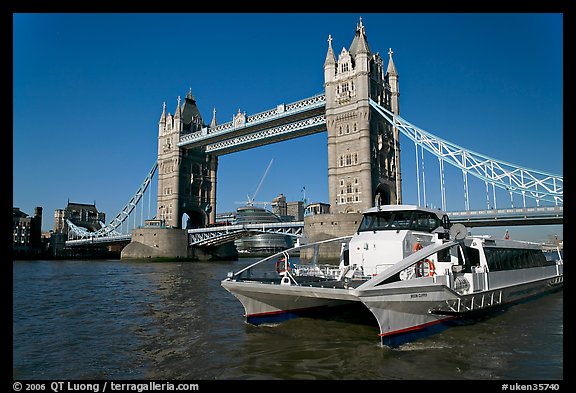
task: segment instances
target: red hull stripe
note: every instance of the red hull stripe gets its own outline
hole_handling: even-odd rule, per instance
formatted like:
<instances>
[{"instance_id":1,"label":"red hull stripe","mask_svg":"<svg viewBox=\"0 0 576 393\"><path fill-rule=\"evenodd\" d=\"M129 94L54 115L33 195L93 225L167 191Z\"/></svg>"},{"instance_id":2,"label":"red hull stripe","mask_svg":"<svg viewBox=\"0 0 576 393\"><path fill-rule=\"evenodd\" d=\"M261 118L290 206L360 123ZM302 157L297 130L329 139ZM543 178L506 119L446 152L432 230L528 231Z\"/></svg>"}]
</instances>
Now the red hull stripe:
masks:
<instances>
[{"instance_id":1,"label":"red hull stripe","mask_svg":"<svg viewBox=\"0 0 576 393\"><path fill-rule=\"evenodd\" d=\"M398 334L405 333L422 329L426 328L433 325L457 318L456 316L452 316L438 320L406 328L390 332L384 333L380 333L379 336L381 337Z\"/></svg>"}]
</instances>

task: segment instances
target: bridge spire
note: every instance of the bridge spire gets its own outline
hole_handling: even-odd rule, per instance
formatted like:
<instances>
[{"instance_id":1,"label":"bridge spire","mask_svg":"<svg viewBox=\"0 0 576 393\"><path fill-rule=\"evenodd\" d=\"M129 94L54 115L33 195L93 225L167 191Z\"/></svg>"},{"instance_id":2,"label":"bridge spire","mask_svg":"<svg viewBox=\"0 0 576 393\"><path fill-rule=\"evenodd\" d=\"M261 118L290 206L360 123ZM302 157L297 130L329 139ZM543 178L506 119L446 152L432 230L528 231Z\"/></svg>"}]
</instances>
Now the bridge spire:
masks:
<instances>
[{"instance_id":1,"label":"bridge spire","mask_svg":"<svg viewBox=\"0 0 576 393\"><path fill-rule=\"evenodd\" d=\"M189 91L186 96L186 98L194 101L195 100L192 93L191 87L190 86Z\"/></svg>"},{"instance_id":2,"label":"bridge spire","mask_svg":"<svg viewBox=\"0 0 576 393\"><path fill-rule=\"evenodd\" d=\"M361 53L370 55L371 53L367 40L364 26L362 22L362 18L360 16L360 20L357 26L355 35L353 40L349 49L349 53L355 58L357 54Z\"/></svg>"},{"instance_id":3,"label":"bridge spire","mask_svg":"<svg viewBox=\"0 0 576 393\"><path fill-rule=\"evenodd\" d=\"M326 57L326 59L324 64L325 68L328 65L334 65L336 64L336 60L334 52L332 46L332 40L333 40L331 35L329 35L328 38L328 51Z\"/></svg>"},{"instance_id":4,"label":"bridge spire","mask_svg":"<svg viewBox=\"0 0 576 393\"><path fill-rule=\"evenodd\" d=\"M182 114L181 107L181 98L182 97L178 96L177 101L177 106L174 117L176 119L180 119Z\"/></svg>"},{"instance_id":5,"label":"bridge spire","mask_svg":"<svg viewBox=\"0 0 576 393\"><path fill-rule=\"evenodd\" d=\"M216 115L216 108L214 108L213 111L213 116L212 120L210 124L210 128L215 128L217 126Z\"/></svg>"},{"instance_id":6,"label":"bridge spire","mask_svg":"<svg viewBox=\"0 0 576 393\"><path fill-rule=\"evenodd\" d=\"M393 52L392 48L390 48L388 53L389 55L389 61L387 69L387 73L391 75L398 75L394 64L392 56L394 52Z\"/></svg>"},{"instance_id":7,"label":"bridge spire","mask_svg":"<svg viewBox=\"0 0 576 393\"><path fill-rule=\"evenodd\" d=\"M166 124L166 103L164 100L162 113L161 115L160 124Z\"/></svg>"}]
</instances>

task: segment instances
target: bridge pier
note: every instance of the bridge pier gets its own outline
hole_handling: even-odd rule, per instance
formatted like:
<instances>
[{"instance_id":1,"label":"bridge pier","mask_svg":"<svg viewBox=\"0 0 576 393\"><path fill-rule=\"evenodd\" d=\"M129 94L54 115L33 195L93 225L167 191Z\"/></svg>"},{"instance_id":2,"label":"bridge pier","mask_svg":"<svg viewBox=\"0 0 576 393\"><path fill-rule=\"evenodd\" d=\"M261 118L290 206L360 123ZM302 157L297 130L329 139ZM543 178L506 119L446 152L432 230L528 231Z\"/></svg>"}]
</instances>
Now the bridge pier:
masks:
<instances>
[{"instance_id":1,"label":"bridge pier","mask_svg":"<svg viewBox=\"0 0 576 393\"><path fill-rule=\"evenodd\" d=\"M189 247L187 230L174 228L146 227L133 229L131 242L121 251L121 260L140 260L144 259L151 260L182 260L195 261L224 260L237 259L238 255L233 243L227 243L219 246L205 247Z\"/></svg>"},{"instance_id":2,"label":"bridge pier","mask_svg":"<svg viewBox=\"0 0 576 393\"><path fill-rule=\"evenodd\" d=\"M132 230L132 238L130 243L122 250L121 257L122 260L131 259L188 259L187 240L187 234L185 229L145 227Z\"/></svg>"},{"instance_id":3,"label":"bridge pier","mask_svg":"<svg viewBox=\"0 0 576 393\"><path fill-rule=\"evenodd\" d=\"M303 235L307 243L315 242L343 236L353 235L356 231L363 217L362 213L330 213L328 214L321 214L308 216L304 218L304 226ZM341 244L338 243L320 244L318 262L333 263L338 263L340 256L341 248ZM300 259L303 261L311 261L314 252L311 247L300 252Z\"/></svg>"}]
</instances>

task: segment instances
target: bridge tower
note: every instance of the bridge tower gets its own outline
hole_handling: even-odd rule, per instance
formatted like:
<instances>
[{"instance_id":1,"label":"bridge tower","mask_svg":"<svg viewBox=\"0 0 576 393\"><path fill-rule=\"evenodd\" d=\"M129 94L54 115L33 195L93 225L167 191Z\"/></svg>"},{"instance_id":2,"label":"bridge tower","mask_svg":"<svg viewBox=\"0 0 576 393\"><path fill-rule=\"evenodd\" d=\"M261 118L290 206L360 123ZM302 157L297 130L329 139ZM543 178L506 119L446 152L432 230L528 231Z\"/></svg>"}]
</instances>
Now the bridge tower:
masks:
<instances>
[{"instance_id":1,"label":"bridge tower","mask_svg":"<svg viewBox=\"0 0 576 393\"><path fill-rule=\"evenodd\" d=\"M185 228L198 227L203 227L206 223L215 221L216 189L216 177L218 162L217 156L204 153L201 149L182 149L177 146L181 136L193 132L200 131L205 126L195 100L190 89L182 103L179 96L174 116L170 113L166 114L166 104L164 103L159 125L158 142L158 197L157 218L164 220L166 227L182 228L184 213L190 218L184 224Z\"/></svg>"},{"instance_id":2,"label":"bridge tower","mask_svg":"<svg viewBox=\"0 0 576 393\"><path fill-rule=\"evenodd\" d=\"M328 178L330 213L304 217L304 235L309 242L350 235L356 231L361 220L363 211L377 205L402 204L400 161L399 131L389 125L370 107L369 99L374 100L394 113L399 114L399 98L398 75L392 57L392 49L388 53L389 57L386 72L384 72L384 61L378 53L373 54L369 46L364 26L361 17L350 47L341 49L337 59L332 46L332 37L328 36L328 50L324 65L326 107L326 124L328 136ZM339 245L321 245L320 254L324 260L338 260L340 253ZM301 260L309 260L313 253L303 249L300 255Z\"/></svg>"},{"instance_id":3,"label":"bridge tower","mask_svg":"<svg viewBox=\"0 0 576 393\"><path fill-rule=\"evenodd\" d=\"M375 205L402 204L401 186L399 133L372 110L369 103L370 98L399 115L399 99L398 76L392 57L393 51L389 51L389 63L385 74L382 57L378 53L374 54L370 50L364 26L361 17L349 49L342 48L337 60L332 47L332 36L328 37L328 50L324 66L326 106L326 120L328 135L328 177L329 195L332 213L359 213Z\"/></svg>"}]
</instances>

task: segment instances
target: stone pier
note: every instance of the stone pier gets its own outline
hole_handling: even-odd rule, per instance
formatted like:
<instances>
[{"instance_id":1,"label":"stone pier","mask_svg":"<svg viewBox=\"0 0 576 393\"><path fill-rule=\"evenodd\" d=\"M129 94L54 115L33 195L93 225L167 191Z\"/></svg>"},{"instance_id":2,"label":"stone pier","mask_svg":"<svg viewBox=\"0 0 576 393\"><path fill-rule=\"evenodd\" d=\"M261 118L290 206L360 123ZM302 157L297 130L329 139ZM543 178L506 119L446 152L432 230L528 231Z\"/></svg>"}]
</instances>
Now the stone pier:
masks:
<instances>
[{"instance_id":1,"label":"stone pier","mask_svg":"<svg viewBox=\"0 0 576 393\"><path fill-rule=\"evenodd\" d=\"M362 219L362 213L337 213L333 214L321 214L304 217L304 236L309 244L310 243L329 239L339 237L351 235L355 233ZM341 244L337 242L328 244L319 246L319 255L318 262L333 263L338 263L341 249ZM301 260L306 261L311 260L313 253L313 248L301 250L300 255Z\"/></svg>"},{"instance_id":2,"label":"stone pier","mask_svg":"<svg viewBox=\"0 0 576 393\"><path fill-rule=\"evenodd\" d=\"M188 246L188 237L186 229L151 227L133 229L131 242L121 251L121 260L178 260L197 261L220 260L233 260L237 259L238 255L233 243L229 243L219 246L198 248Z\"/></svg>"}]
</instances>

